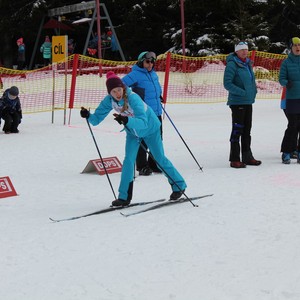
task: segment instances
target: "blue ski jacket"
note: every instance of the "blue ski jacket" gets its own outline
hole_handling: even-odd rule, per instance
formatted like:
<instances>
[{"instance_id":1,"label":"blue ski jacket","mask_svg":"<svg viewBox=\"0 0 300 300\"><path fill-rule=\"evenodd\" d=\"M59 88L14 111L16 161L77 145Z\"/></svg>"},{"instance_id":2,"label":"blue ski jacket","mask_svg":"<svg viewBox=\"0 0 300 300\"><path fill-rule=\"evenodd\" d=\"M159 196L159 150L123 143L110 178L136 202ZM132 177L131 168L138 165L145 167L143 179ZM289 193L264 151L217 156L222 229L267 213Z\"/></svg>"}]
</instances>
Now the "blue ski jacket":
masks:
<instances>
[{"instance_id":1,"label":"blue ski jacket","mask_svg":"<svg viewBox=\"0 0 300 300\"><path fill-rule=\"evenodd\" d=\"M122 80L127 86L132 87L133 90L138 93L143 100L151 107L157 116L160 116L162 113L161 102L161 98L162 90L157 73L153 69L149 72L147 69L139 67L138 65L134 65L131 72L122 78Z\"/></svg>"}]
</instances>

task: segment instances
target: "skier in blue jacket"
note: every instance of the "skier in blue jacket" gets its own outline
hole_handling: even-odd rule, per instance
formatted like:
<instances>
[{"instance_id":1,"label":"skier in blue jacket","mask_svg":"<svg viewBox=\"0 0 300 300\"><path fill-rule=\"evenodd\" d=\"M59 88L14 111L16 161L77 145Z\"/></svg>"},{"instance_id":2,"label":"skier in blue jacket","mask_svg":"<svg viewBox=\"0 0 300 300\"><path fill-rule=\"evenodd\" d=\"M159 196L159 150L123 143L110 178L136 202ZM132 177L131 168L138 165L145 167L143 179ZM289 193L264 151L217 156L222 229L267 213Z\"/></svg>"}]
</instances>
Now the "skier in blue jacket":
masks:
<instances>
[{"instance_id":1,"label":"skier in blue jacket","mask_svg":"<svg viewBox=\"0 0 300 300\"><path fill-rule=\"evenodd\" d=\"M125 125L126 136L125 157L123 163L118 199L114 200L112 203L113 206L125 206L131 203L133 188L134 165L141 140L146 142L154 158L159 165L166 176L173 191L169 198L173 200L180 198L187 186L183 178L165 155L160 133L160 123L154 112L150 107L146 105L136 93L132 92L130 88L126 87L120 78L111 71L107 73L107 79L106 83L108 94L100 103L92 115L84 106L80 111L81 117L86 118L94 126L102 122L113 109L118 113L114 113L115 120L120 124Z\"/></svg>"},{"instance_id":2,"label":"skier in blue jacket","mask_svg":"<svg viewBox=\"0 0 300 300\"><path fill-rule=\"evenodd\" d=\"M161 97L162 91L158 76L154 69L154 67L156 60L156 55L154 52L144 51L138 56L138 60L136 64L132 67L132 71L121 79L127 86L131 87L133 91L139 95L147 105L151 107L158 118L161 124L161 136L162 134L162 121L161 114L162 116ZM142 144L139 149L137 156L136 165L137 171L139 171L139 175L147 176L152 174L152 170L154 172L160 173L161 171L149 154L148 158L146 150L144 150L148 148L143 140Z\"/></svg>"},{"instance_id":3,"label":"skier in blue jacket","mask_svg":"<svg viewBox=\"0 0 300 300\"><path fill-rule=\"evenodd\" d=\"M253 165L257 166L261 164L261 161L254 159L251 149L251 138L252 116L252 105L255 101L257 90L251 61L248 57L248 46L247 42L239 42L235 47L235 52L231 54L227 57L227 62L224 74L224 88L229 91L227 104L230 108L232 112L232 129L230 139L230 166L234 168L244 168L248 165ZM240 159L240 150L242 155L242 162Z\"/></svg>"}]
</instances>

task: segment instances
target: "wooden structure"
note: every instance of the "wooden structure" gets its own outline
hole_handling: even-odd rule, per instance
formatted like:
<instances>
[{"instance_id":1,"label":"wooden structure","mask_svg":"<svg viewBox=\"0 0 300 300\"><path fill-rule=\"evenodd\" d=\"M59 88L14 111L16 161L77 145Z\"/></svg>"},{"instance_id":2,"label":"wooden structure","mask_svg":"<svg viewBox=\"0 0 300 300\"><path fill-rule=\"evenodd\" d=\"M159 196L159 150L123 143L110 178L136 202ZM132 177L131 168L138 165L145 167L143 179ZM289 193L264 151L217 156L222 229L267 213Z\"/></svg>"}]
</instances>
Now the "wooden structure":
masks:
<instances>
[{"instance_id":1,"label":"wooden structure","mask_svg":"<svg viewBox=\"0 0 300 300\"><path fill-rule=\"evenodd\" d=\"M51 21L56 23L55 27L54 27L56 35L60 35L60 29L67 31L67 26L71 29L72 28L60 21L61 17L67 14L92 10L92 17L84 20L89 23L89 27L82 55L86 55L88 46L90 40L93 35L93 27L96 20L100 25L100 20L106 20L114 36L115 40L121 59L125 62L125 58L120 44L112 23L108 12L104 3L100 3L98 1L89 1L87 2L82 2L77 4L71 5L50 9L47 16L53 19L49 19L55 21ZM29 69L32 69L33 62L36 54L42 31L45 26L49 21L45 25L45 20L46 16L44 16L41 22L38 32L32 55L29 66ZM99 8L96 4L96 3L99 3ZM97 19L99 14L101 18ZM97 11L99 12L97 15Z\"/></svg>"}]
</instances>

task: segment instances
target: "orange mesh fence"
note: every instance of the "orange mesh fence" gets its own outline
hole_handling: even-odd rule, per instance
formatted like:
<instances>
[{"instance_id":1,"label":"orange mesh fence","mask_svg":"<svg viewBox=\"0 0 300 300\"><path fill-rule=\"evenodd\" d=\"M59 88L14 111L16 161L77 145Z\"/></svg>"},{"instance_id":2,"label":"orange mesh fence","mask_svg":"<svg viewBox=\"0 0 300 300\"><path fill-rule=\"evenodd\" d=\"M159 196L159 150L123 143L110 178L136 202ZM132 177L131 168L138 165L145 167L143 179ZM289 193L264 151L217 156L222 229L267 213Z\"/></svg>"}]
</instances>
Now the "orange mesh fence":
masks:
<instances>
[{"instance_id":1,"label":"orange mesh fence","mask_svg":"<svg viewBox=\"0 0 300 300\"><path fill-rule=\"evenodd\" d=\"M175 103L209 103L226 101L228 93L223 86L223 77L226 64L226 59L227 55L220 55L205 57L187 57L171 54L170 77L168 88L168 102ZM257 99L280 99L281 92L282 88L278 82L279 71L281 63L286 57L286 55L280 55L255 51L249 53L254 61L253 69L256 76L256 81L258 89Z\"/></svg>"},{"instance_id":2,"label":"orange mesh fence","mask_svg":"<svg viewBox=\"0 0 300 300\"><path fill-rule=\"evenodd\" d=\"M223 78L225 67L226 55L222 55L205 57L189 57L173 54L171 54L167 103L196 103L219 102L226 100L227 93L223 86ZM157 71L161 71L159 67Z\"/></svg>"},{"instance_id":3,"label":"orange mesh fence","mask_svg":"<svg viewBox=\"0 0 300 300\"><path fill-rule=\"evenodd\" d=\"M282 88L278 82L279 74L280 67L282 62L287 56L285 55L281 55L263 52L256 51L254 59L254 69L258 91L257 98L262 99L281 99Z\"/></svg>"},{"instance_id":4,"label":"orange mesh fence","mask_svg":"<svg viewBox=\"0 0 300 300\"><path fill-rule=\"evenodd\" d=\"M71 107L78 108L82 106L88 107L95 108L103 98L107 95L106 84L106 73L109 71L114 71L118 76L122 77L126 74L131 71L131 67L136 63L135 61L129 62L117 61L101 60L89 57L78 55L78 64L74 71L73 80L77 82L73 84L75 85L74 95L74 102L71 98Z\"/></svg>"},{"instance_id":5,"label":"orange mesh fence","mask_svg":"<svg viewBox=\"0 0 300 300\"><path fill-rule=\"evenodd\" d=\"M65 62L51 65L44 68L32 71L22 71L0 68L0 75L3 86L2 92L3 91L13 85L17 86L20 92L19 97L21 102L23 113L30 113L50 111L57 109L64 109L68 100L67 88L71 79L71 76L66 76L67 72L66 71L69 63L69 59Z\"/></svg>"},{"instance_id":6,"label":"orange mesh fence","mask_svg":"<svg viewBox=\"0 0 300 300\"><path fill-rule=\"evenodd\" d=\"M64 61L50 65L44 68L31 71L22 71L0 68L0 93L14 84L19 88L22 107L24 113L51 111L59 109L87 107L95 108L106 94L106 73L112 70L121 77L130 72L136 61L129 62L102 60L76 54L69 57ZM203 103L224 102L227 98L227 92L223 86L223 78L227 55L220 55L205 57L188 57L169 53L158 56L155 67L166 98L168 103ZM256 51L250 54L254 61L254 69L258 90L257 99L280 99L282 90L278 82L279 69L282 61L287 56Z\"/></svg>"}]
</instances>

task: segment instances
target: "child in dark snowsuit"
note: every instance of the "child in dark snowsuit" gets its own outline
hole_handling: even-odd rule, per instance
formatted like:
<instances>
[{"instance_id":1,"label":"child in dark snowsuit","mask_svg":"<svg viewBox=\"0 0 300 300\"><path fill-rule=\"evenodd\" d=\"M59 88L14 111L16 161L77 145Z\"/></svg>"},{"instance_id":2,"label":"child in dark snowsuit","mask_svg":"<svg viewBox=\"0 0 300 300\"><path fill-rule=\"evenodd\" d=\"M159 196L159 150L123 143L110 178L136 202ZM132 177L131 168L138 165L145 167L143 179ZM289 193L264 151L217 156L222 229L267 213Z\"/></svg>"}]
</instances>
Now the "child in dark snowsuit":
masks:
<instances>
[{"instance_id":1,"label":"child in dark snowsuit","mask_svg":"<svg viewBox=\"0 0 300 300\"><path fill-rule=\"evenodd\" d=\"M7 134L12 133L17 133L19 132L18 127L21 122L22 116L22 112L21 107L20 100L18 96L19 95L19 91L17 87L16 86L12 86L11 88L6 90L3 95L0 99L0 125L1 123L1 117L5 122L5 123L3 127L3 131Z\"/></svg>"}]
</instances>

